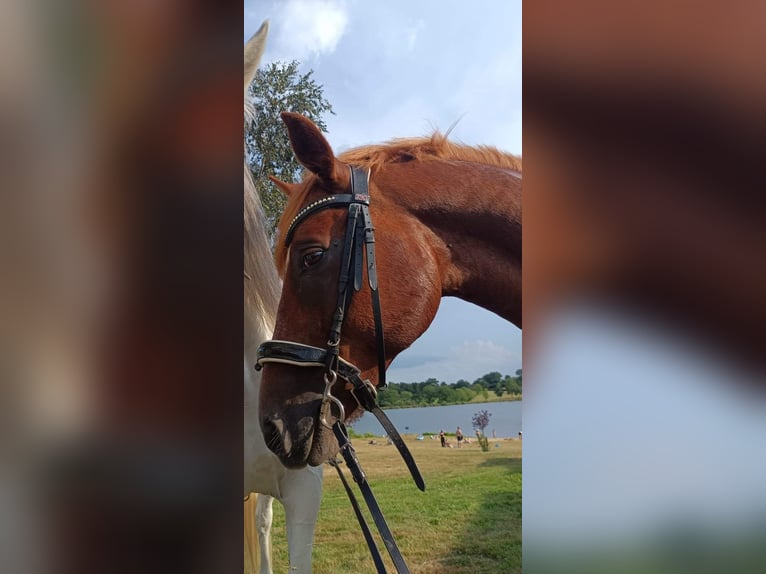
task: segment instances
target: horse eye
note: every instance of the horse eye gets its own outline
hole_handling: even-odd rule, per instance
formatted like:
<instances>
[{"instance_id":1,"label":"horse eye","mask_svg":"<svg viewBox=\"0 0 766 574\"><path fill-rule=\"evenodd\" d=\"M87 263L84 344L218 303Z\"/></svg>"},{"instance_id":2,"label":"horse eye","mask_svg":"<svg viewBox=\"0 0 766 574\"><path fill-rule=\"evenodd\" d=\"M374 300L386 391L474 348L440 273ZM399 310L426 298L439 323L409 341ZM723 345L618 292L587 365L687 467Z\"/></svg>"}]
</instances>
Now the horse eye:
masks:
<instances>
[{"instance_id":1,"label":"horse eye","mask_svg":"<svg viewBox=\"0 0 766 574\"><path fill-rule=\"evenodd\" d=\"M318 263L322 258L324 254L324 250L314 250L304 255L302 260L303 264L303 268L308 268Z\"/></svg>"}]
</instances>

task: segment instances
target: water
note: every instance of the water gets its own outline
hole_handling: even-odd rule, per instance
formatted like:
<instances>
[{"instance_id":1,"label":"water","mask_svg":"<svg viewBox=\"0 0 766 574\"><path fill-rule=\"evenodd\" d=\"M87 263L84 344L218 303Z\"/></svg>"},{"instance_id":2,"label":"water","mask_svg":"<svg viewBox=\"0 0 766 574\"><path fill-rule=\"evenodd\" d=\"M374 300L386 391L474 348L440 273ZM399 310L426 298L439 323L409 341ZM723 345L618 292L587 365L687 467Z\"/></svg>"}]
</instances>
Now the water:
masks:
<instances>
[{"instance_id":1,"label":"water","mask_svg":"<svg viewBox=\"0 0 766 574\"><path fill-rule=\"evenodd\" d=\"M444 406L392 409L386 409L386 413L401 434L420 434L426 432L438 433L442 429L453 434L458 426L462 427L463 433L471 438L474 433L472 422L473 415L482 410L487 410L491 415L489 424L484 431L490 438L494 429L497 437L517 437L522 428L522 401L510 401L508 402L478 403ZM358 434L371 433L375 435L383 436L385 432L375 417L369 413L365 413L361 419L350 425Z\"/></svg>"}]
</instances>

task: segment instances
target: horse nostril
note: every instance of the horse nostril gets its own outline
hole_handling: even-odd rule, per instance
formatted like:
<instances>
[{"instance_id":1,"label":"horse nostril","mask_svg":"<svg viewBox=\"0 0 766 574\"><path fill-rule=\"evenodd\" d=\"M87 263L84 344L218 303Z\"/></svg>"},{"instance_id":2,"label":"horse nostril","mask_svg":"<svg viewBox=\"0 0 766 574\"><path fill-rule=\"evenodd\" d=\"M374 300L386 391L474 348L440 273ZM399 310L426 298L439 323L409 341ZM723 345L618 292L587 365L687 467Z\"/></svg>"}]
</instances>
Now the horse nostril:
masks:
<instances>
[{"instance_id":1,"label":"horse nostril","mask_svg":"<svg viewBox=\"0 0 766 574\"><path fill-rule=\"evenodd\" d=\"M283 443L283 433L284 425L282 421L278 419L264 418L261 421L261 427L266 444L271 451L278 455L282 454L285 450Z\"/></svg>"}]
</instances>

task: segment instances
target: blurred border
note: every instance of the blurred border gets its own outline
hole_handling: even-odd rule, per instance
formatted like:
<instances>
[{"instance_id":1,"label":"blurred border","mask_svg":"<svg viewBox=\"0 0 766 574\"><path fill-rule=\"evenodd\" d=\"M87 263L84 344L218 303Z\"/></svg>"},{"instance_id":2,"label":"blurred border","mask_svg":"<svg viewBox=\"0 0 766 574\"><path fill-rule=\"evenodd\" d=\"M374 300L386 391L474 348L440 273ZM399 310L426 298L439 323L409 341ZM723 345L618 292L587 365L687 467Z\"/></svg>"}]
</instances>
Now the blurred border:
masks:
<instances>
[{"instance_id":1,"label":"blurred border","mask_svg":"<svg viewBox=\"0 0 766 574\"><path fill-rule=\"evenodd\" d=\"M763 342L766 338L766 290L763 153L766 43L759 24L764 18L764 4L563 2L547 0L524 6L525 253L524 572L575 571L602 572L757 571L763 557L762 543L766 536L766 465L761 454L766 432Z\"/></svg>"},{"instance_id":2,"label":"blurred border","mask_svg":"<svg viewBox=\"0 0 766 574\"><path fill-rule=\"evenodd\" d=\"M2 257L2 421L0 570L30 572L242 572L242 259L242 5L238 2L9 1L3 5L0 21L0 165Z\"/></svg>"}]
</instances>

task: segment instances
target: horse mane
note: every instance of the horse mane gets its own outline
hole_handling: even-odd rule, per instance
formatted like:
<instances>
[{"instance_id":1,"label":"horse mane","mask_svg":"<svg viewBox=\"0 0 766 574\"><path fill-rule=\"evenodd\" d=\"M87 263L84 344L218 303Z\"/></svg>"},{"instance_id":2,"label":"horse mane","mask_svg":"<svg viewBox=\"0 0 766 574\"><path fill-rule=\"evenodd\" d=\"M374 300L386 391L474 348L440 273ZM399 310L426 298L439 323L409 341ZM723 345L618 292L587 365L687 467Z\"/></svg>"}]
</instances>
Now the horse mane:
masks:
<instances>
[{"instance_id":1,"label":"horse mane","mask_svg":"<svg viewBox=\"0 0 766 574\"><path fill-rule=\"evenodd\" d=\"M244 169L244 271L246 275L244 280L245 308L246 317L262 332L264 340L273 331L281 288L280 279L273 261L269 241L266 230L266 220L262 205L249 168L245 162ZM246 97L244 110L246 119L252 118L252 105Z\"/></svg>"},{"instance_id":2,"label":"horse mane","mask_svg":"<svg viewBox=\"0 0 766 574\"><path fill-rule=\"evenodd\" d=\"M385 143L362 146L345 151L338 156L339 161L370 169L372 174L384 168L386 164L414 161L459 161L476 163L522 173L522 158L499 150L491 146L480 145L476 147L449 141L446 134L436 131L429 137L397 138ZM314 177L311 173L304 175L302 188L289 196L287 204L278 224L278 238L284 237L291 221L304 203L311 187L309 183ZM278 239L275 254L275 258L280 275L284 274L287 256L287 249L282 241Z\"/></svg>"},{"instance_id":3,"label":"horse mane","mask_svg":"<svg viewBox=\"0 0 766 574\"><path fill-rule=\"evenodd\" d=\"M347 151L338 156L339 160L362 167L368 168L373 172L382 168L385 164L412 161L464 161L522 172L522 158L503 152L492 146L479 145L475 147L449 141L446 135L437 131L429 137L405 138L394 139L386 143L359 147Z\"/></svg>"}]
</instances>

